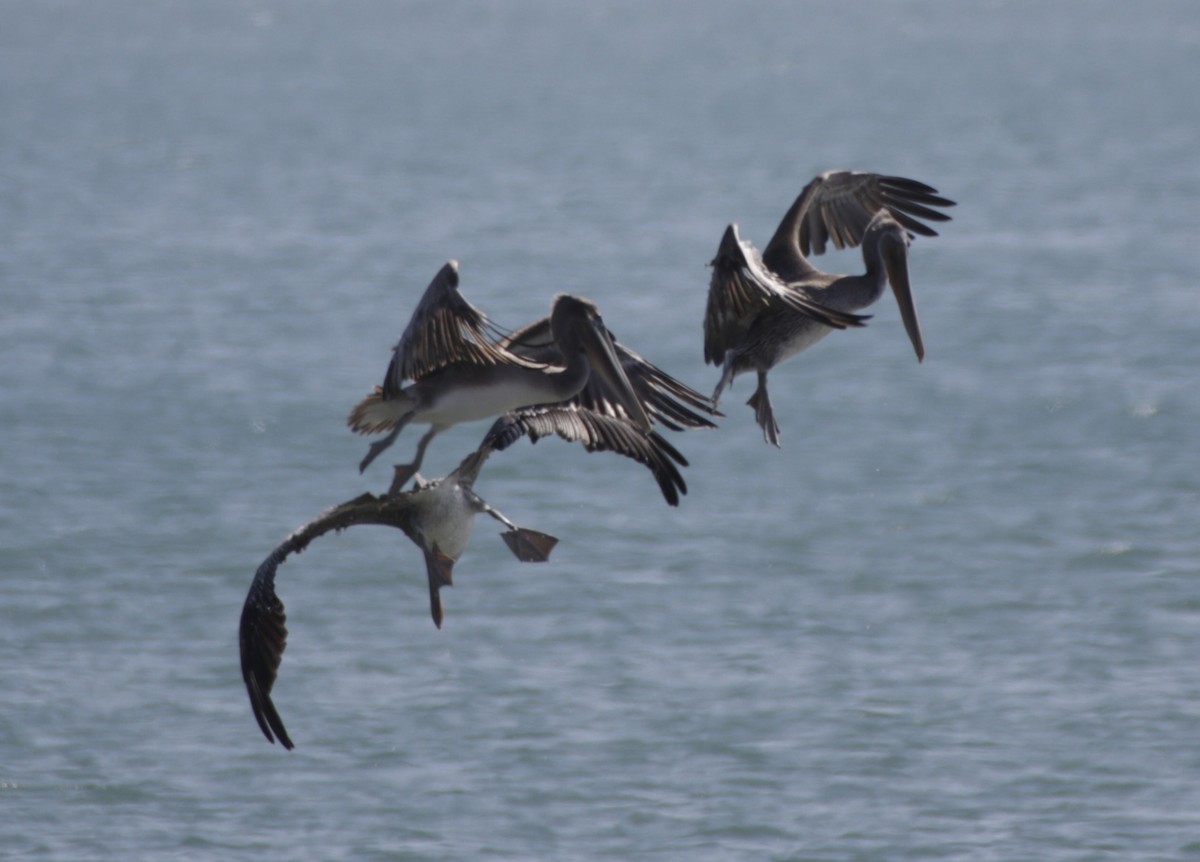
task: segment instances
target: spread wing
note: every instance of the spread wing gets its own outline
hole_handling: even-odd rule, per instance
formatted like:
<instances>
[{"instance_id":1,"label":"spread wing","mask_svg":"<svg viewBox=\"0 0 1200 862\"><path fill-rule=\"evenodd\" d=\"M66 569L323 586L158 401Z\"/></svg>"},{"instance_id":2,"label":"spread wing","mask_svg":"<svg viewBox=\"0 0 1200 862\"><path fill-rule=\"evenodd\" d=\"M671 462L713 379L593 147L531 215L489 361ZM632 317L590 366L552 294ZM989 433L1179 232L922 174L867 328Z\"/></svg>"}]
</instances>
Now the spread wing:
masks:
<instances>
[{"instance_id":1,"label":"spread wing","mask_svg":"<svg viewBox=\"0 0 1200 862\"><path fill-rule=\"evenodd\" d=\"M271 552L258 568L244 604L239 627L239 644L242 673L254 716L267 739L273 742L277 739L287 750L294 747L270 696L286 644L287 633L284 606L275 591L275 577L278 567L292 554L301 551L314 539L332 530L341 530L356 524L371 523L400 526L406 507L401 496L388 508L389 498L378 498L370 494L366 494L327 510L297 530Z\"/></svg>"},{"instance_id":2,"label":"spread wing","mask_svg":"<svg viewBox=\"0 0 1200 862\"><path fill-rule=\"evenodd\" d=\"M257 570L244 604L239 627L239 643L242 673L254 716L267 739L273 742L277 738L285 748L292 749L293 745L270 696L286 644L287 633L284 606L275 591L275 577L278 567L292 554L302 551L313 540L330 531L339 531L358 524L374 524L396 527L411 535L413 514L412 500L415 492L379 497L367 493L327 510L295 531L269 554ZM459 470L477 468L475 464L465 460Z\"/></svg>"},{"instance_id":3,"label":"spread wing","mask_svg":"<svg viewBox=\"0 0 1200 862\"><path fill-rule=\"evenodd\" d=\"M580 442L588 452L612 452L634 460L651 470L668 504L677 507L681 495L687 493L686 485L676 465L687 466L687 460L657 432L645 433L624 418L597 412L578 405L525 407L501 416L487 433L481 447L501 451L526 435L535 443L542 437L554 434L568 441Z\"/></svg>"},{"instance_id":4,"label":"spread wing","mask_svg":"<svg viewBox=\"0 0 1200 862\"><path fill-rule=\"evenodd\" d=\"M452 364L490 365L520 363L517 359L495 343L504 333L489 320L484 313L469 303L458 290L459 279L457 263L451 260L438 272L425 291L393 352L382 389L384 399L394 397L408 380L418 380L439 369Z\"/></svg>"},{"instance_id":5,"label":"spread wing","mask_svg":"<svg viewBox=\"0 0 1200 862\"><path fill-rule=\"evenodd\" d=\"M740 344L755 319L768 308L789 308L829 327L840 329L862 325L866 317L830 309L813 300L806 292L783 281L768 268L754 246L740 239L736 224L730 224L723 235L717 254L711 263L712 271L704 324L706 362L718 365L722 363L727 350Z\"/></svg>"},{"instance_id":6,"label":"spread wing","mask_svg":"<svg viewBox=\"0 0 1200 862\"><path fill-rule=\"evenodd\" d=\"M881 210L887 210L911 235L936 236L937 232L925 222L946 222L951 217L938 209L955 206L955 202L940 196L935 188L915 180L860 171L834 170L821 173L805 187L781 222L775 234L763 251L763 259L769 268L790 278L799 277L793 270L797 248L801 255L824 253L829 242L839 249L858 246L872 217Z\"/></svg>"},{"instance_id":7,"label":"spread wing","mask_svg":"<svg viewBox=\"0 0 1200 862\"><path fill-rule=\"evenodd\" d=\"M239 625L239 645L242 674L254 716L268 742L278 741L288 750L294 746L270 696L288 639L284 605L275 592L276 569L292 554L300 552L321 535L362 524L390 526L402 530L413 542L424 548L421 535L429 519L445 516L435 508L432 513L423 501L443 482L454 481L469 493L491 450L483 447L467 455L448 477L418 484L414 490L377 496L367 493L329 509L295 531L268 555L258 568L244 604ZM545 560L558 539L516 527L481 501L482 511L489 511L510 526L510 534L503 534L506 542L522 560ZM439 626L441 613L437 589L450 583L453 562L435 549L426 550L427 573L430 581L431 611Z\"/></svg>"},{"instance_id":8,"label":"spread wing","mask_svg":"<svg viewBox=\"0 0 1200 862\"><path fill-rule=\"evenodd\" d=\"M290 539L273 551L259 567L246 599L240 619L239 640L242 673L254 716L266 738L273 743L276 737L285 748L290 749L294 747L270 696L285 647L287 634L284 606L274 591L274 580L277 567L294 549L289 546Z\"/></svg>"},{"instance_id":9,"label":"spread wing","mask_svg":"<svg viewBox=\"0 0 1200 862\"><path fill-rule=\"evenodd\" d=\"M617 355L637 398L653 422L675 431L691 428L711 428L716 426L705 416L721 416L710 399L672 376L622 344L609 332ZM564 360L551 334L549 317L544 317L517 330L500 340L499 345L527 360L544 365L564 365ZM626 410L612 400L603 381L596 375L592 375L581 392L565 403L611 417L628 419Z\"/></svg>"}]
</instances>

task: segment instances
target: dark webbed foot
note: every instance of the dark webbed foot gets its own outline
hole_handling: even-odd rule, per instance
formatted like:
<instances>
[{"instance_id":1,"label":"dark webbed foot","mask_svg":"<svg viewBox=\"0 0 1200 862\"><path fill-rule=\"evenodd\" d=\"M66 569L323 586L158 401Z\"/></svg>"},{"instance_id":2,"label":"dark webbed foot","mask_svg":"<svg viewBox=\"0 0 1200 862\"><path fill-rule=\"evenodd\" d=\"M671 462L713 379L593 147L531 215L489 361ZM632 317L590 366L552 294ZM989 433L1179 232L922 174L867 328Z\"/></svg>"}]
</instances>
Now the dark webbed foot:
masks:
<instances>
[{"instance_id":1,"label":"dark webbed foot","mask_svg":"<svg viewBox=\"0 0 1200 862\"><path fill-rule=\"evenodd\" d=\"M547 534L523 528L515 528L500 534L506 544L518 560L524 562L543 562L548 561L550 553L558 542L557 538Z\"/></svg>"},{"instance_id":2,"label":"dark webbed foot","mask_svg":"<svg viewBox=\"0 0 1200 862\"><path fill-rule=\"evenodd\" d=\"M367 455L361 460L359 467L361 473L384 451L394 443L400 433L401 427L399 425L385 437L370 444Z\"/></svg>"},{"instance_id":3,"label":"dark webbed foot","mask_svg":"<svg viewBox=\"0 0 1200 862\"><path fill-rule=\"evenodd\" d=\"M765 375L760 375L758 386L752 396L746 403L754 409L756 421L763 430L765 441L781 449L779 442L780 429L774 418L773 410L767 390Z\"/></svg>"}]
</instances>

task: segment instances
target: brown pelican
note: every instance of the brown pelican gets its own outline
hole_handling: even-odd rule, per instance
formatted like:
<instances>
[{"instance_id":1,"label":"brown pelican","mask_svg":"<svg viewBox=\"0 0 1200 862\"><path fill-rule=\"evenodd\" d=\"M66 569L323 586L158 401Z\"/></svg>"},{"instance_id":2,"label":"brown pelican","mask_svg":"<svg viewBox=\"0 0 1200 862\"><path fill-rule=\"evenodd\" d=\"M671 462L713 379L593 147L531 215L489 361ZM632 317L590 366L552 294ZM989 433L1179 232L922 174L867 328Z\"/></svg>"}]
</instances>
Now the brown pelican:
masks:
<instances>
[{"instance_id":1,"label":"brown pelican","mask_svg":"<svg viewBox=\"0 0 1200 862\"><path fill-rule=\"evenodd\" d=\"M767 390L767 373L771 368L830 333L831 322L782 298L779 285L805 296L834 317L835 329L862 325L867 317L851 314L876 302L890 283L897 300L904 325L920 362L925 352L908 278L907 249L911 234L938 235L921 220L948 221L950 217L936 208L956 205L928 185L909 179L840 169L820 174L806 186L785 215L760 258L751 246L738 238L736 224L728 227L714 262L705 321L705 360L723 369L713 397L714 404L734 377L747 371L757 371L758 385L749 401L767 442L779 446L779 432ZM863 275L834 275L813 267L805 255L823 253L829 240L839 249L861 245L866 271ZM756 303L745 301L747 293L767 298Z\"/></svg>"},{"instance_id":2,"label":"brown pelican","mask_svg":"<svg viewBox=\"0 0 1200 862\"><path fill-rule=\"evenodd\" d=\"M543 533L519 528L472 491L473 484L491 449L481 448L464 459L447 477L426 482L419 478L415 489L399 494L396 484L388 495L378 497L369 493L331 508L292 533L259 566L244 604L239 627L239 643L243 677L255 718L269 742L277 738L286 749L294 748L270 696L286 643L285 609L274 588L276 569L289 555L302 551L312 540L331 531L340 531L357 524L377 524L399 528L424 552L433 621L440 628L443 617L439 588L452 585L452 567L466 547L476 514L484 511L510 528L500 534L519 561L538 562L547 560L558 539Z\"/></svg>"},{"instance_id":3,"label":"brown pelican","mask_svg":"<svg viewBox=\"0 0 1200 862\"><path fill-rule=\"evenodd\" d=\"M449 261L428 286L395 350L383 384L352 409L347 424L358 434L391 433L373 444L359 466L362 471L392 443L407 423L428 424L431 429L420 439L413 463L397 467L399 486L418 470L431 438L454 424L496 416L527 405L557 403L576 395L590 380L600 380L609 399L623 409L635 426L649 432L650 420L627 379L596 306L584 299L562 293L554 297L548 323L561 358L557 363L540 363L517 355L498 342L501 332L459 294L457 262Z\"/></svg>"},{"instance_id":4,"label":"brown pelican","mask_svg":"<svg viewBox=\"0 0 1200 862\"><path fill-rule=\"evenodd\" d=\"M681 494L686 494L686 485L676 465L687 466L687 460L656 431L644 432L618 401L611 399L601 382L591 378L575 396L558 404L527 406L504 414L491 427L482 445L501 451L525 435L533 441L554 434L567 440L580 442L587 451L611 451L649 467L669 505L678 505ZM716 426L702 414L718 415L710 400L617 341L611 332L607 333L637 399L654 422L675 431ZM550 318L543 318L525 326L499 341L501 346L529 360L548 365L560 365L564 361L552 334Z\"/></svg>"}]
</instances>

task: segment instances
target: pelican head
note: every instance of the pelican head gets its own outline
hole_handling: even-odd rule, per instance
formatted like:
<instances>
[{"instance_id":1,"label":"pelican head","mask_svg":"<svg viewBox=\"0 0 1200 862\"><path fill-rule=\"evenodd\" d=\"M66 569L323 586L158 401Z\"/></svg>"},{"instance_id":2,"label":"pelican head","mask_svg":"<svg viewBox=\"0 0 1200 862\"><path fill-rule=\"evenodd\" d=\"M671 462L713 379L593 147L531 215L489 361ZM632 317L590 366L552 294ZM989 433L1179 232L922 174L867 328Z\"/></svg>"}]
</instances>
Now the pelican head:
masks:
<instances>
[{"instance_id":1,"label":"pelican head","mask_svg":"<svg viewBox=\"0 0 1200 862\"><path fill-rule=\"evenodd\" d=\"M886 210L880 210L871 220L866 229L863 242L864 255L868 254L868 243L876 245L898 305L904 326L920 363L924 358L924 347L920 326L912 294L907 265L907 255L909 235L905 228Z\"/></svg>"},{"instance_id":2,"label":"pelican head","mask_svg":"<svg viewBox=\"0 0 1200 862\"><path fill-rule=\"evenodd\" d=\"M626 411L629 418L643 431L651 431L651 423L624 370L607 329L597 307L588 300L568 294L557 294L553 300L549 327L568 364L580 357L586 360L591 374L597 376L607 389L607 396Z\"/></svg>"}]
</instances>

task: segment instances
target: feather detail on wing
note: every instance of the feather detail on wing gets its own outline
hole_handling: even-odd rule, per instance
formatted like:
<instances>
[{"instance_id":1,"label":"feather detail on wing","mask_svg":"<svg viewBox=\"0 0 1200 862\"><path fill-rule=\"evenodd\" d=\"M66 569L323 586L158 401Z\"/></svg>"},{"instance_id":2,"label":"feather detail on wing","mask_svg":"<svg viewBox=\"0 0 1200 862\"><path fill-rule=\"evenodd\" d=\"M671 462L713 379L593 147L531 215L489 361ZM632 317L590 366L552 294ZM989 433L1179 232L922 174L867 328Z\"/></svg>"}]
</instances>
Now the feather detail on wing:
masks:
<instances>
[{"instance_id":1,"label":"feather detail on wing","mask_svg":"<svg viewBox=\"0 0 1200 862\"><path fill-rule=\"evenodd\" d=\"M285 748L292 749L293 745L270 696L286 645L287 633L284 605L275 592L275 578L278 567L292 554L301 552L315 539L331 531L340 531L355 525L374 524L399 528L416 544L422 544L412 505L413 497L421 490L402 494L378 497L368 493L328 509L292 533L268 555L258 568L244 604L239 625L239 648L242 673L254 716L266 738L272 742L277 739ZM455 481L469 491L490 453L489 449L479 449L465 457L445 481ZM432 482L425 487L434 487L438 482Z\"/></svg>"},{"instance_id":2,"label":"feather detail on wing","mask_svg":"<svg viewBox=\"0 0 1200 862\"><path fill-rule=\"evenodd\" d=\"M245 601L239 624L239 641L242 673L254 716L266 738L274 743L276 737L287 750L294 747L270 696L286 644L287 632L284 605L275 593L274 582L277 567L295 548L290 539L280 546L260 565Z\"/></svg>"},{"instance_id":3,"label":"feather detail on wing","mask_svg":"<svg viewBox=\"0 0 1200 862\"><path fill-rule=\"evenodd\" d=\"M951 217L937 209L955 206L955 202L939 195L935 188L915 180L860 171L834 170L821 173L805 187L781 222L775 235L763 251L763 259L772 270L780 271L796 248L803 255L824 253L829 242L839 249L858 246L872 217L881 210L887 210L911 235L936 236L936 231L925 221L946 222Z\"/></svg>"},{"instance_id":4,"label":"feather detail on wing","mask_svg":"<svg viewBox=\"0 0 1200 862\"><path fill-rule=\"evenodd\" d=\"M254 716L267 739L273 742L276 738L285 748L292 749L293 745L270 696L286 645L287 632L284 605L275 592L276 570L290 555L301 551L314 539L332 530L341 530L358 523L381 523L400 526L394 518L387 518L386 499L365 494L329 509L294 532L270 553L258 568L244 604L239 626L239 645L242 673Z\"/></svg>"},{"instance_id":5,"label":"feather detail on wing","mask_svg":"<svg viewBox=\"0 0 1200 862\"><path fill-rule=\"evenodd\" d=\"M484 313L469 303L458 289L458 270L456 261L449 261L432 280L422 297L393 352L382 389L383 398L393 398L408 380L418 380L437 370L453 364L488 365L525 363L496 344L505 333L489 321Z\"/></svg>"},{"instance_id":6,"label":"feather detail on wing","mask_svg":"<svg viewBox=\"0 0 1200 862\"><path fill-rule=\"evenodd\" d=\"M617 356L634 392L652 421L674 431L681 431L687 428L712 428L716 425L700 413L720 417L710 399L672 376L619 342L609 331ZM549 318L544 317L518 329L499 341L500 346L527 360L547 365L563 365L564 360L551 334ZM565 403L582 407L607 416L628 419L626 411L612 400L602 379L592 374L581 392Z\"/></svg>"},{"instance_id":7,"label":"feather detail on wing","mask_svg":"<svg viewBox=\"0 0 1200 862\"><path fill-rule=\"evenodd\" d=\"M651 470L668 504L677 507L681 495L687 493L686 485L676 465L687 466L685 457L656 432L644 433L625 419L574 406L542 406L526 408L506 414L496 421L485 437L481 449L504 450L525 435L535 444L540 438L554 434L566 440L581 443L588 452L612 452L634 460Z\"/></svg>"},{"instance_id":8,"label":"feather detail on wing","mask_svg":"<svg viewBox=\"0 0 1200 862\"><path fill-rule=\"evenodd\" d=\"M727 350L741 343L748 329L765 307L772 305L789 308L831 328L842 329L863 325L867 317L843 312L828 308L812 299L800 288L787 284L767 268L762 258L752 244L739 238L736 224L730 224L723 235L717 254L711 263L712 273L705 317L705 361L720 366Z\"/></svg>"}]
</instances>

